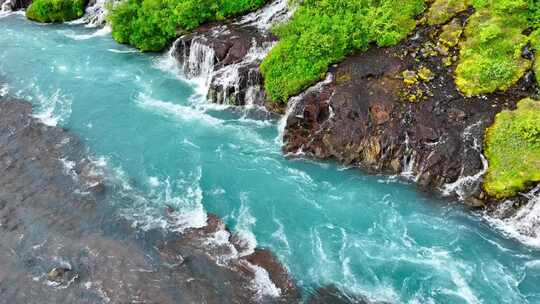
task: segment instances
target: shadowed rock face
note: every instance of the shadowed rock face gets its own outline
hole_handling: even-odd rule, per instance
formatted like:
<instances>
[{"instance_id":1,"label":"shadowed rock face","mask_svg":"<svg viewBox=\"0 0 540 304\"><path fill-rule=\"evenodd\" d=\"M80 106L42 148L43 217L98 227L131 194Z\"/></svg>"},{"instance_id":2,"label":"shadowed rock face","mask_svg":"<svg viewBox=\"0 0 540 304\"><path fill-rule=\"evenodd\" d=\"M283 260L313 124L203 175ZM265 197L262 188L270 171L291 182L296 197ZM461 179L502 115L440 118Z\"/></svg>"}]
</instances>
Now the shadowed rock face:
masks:
<instances>
[{"instance_id":1,"label":"shadowed rock face","mask_svg":"<svg viewBox=\"0 0 540 304\"><path fill-rule=\"evenodd\" d=\"M296 104L287 120L284 136L284 153L302 153L321 159L335 159L347 165L356 166L368 171L407 175L425 189L438 189L463 177L475 175L484 168L481 154L485 128L492 124L495 115L503 109L514 108L517 101L531 94L534 89L530 77L526 77L518 86L507 92L472 98L463 97L454 86L453 67L446 68L440 58L426 52L426 44L437 30L432 28L421 28L415 37L395 47L389 48L373 48L366 52L352 56L330 70L334 79L317 90L303 94L295 99ZM420 81L411 88L405 86L403 76L404 71L419 71L424 66L433 72L432 80L425 82ZM469 204L478 205L483 196L478 182L465 189ZM412 103L407 96L418 89L422 89L422 96Z\"/></svg>"},{"instance_id":2,"label":"shadowed rock face","mask_svg":"<svg viewBox=\"0 0 540 304\"><path fill-rule=\"evenodd\" d=\"M141 231L133 228L129 222L115 215L114 188L97 175L83 147L75 136L63 129L43 125L31 116L31 104L22 101L0 97L0 205L0 303L43 303L45 298L50 303L252 303L289 303L297 301L298 294L286 271L269 252L258 249L254 256L241 257L232 243L208 244L218 233L230 235L225 226L217 217L209 215L207 227L189 230L181 234L161 230ZM268 298L253 286L255 264L269 270L270 277L281 291L281 298Z\"/></svg>"},{"instance_id":3,"label":"shadowed rock face","mask_svg":"<svg viewBox=\"0 0 540 304\"><path fill-rule=\"evenodd\" d=\"M14 10L19 10L27 8L32 2L32 0L0 0L0 7L6 3L10 3L8 4L11 10L16 11Z\"/></svg>"},{"instance_id":4,"label":"shadowed rock face","mask_svg":"<svg viewBox=\"0 0 540 304\"><path fill-rule=\"evenodd\" d=\"M178 39L174 45L174 56L183 66L185 74L192 77L205 76L199 75L200 71L193 71L193 60L205 61L200 58L194 58L192 53L194 45L207 47L213 54L212 69L213 75L210 76L208 97L209 101L220 104L230 104L237 105L256 104L263 105L265 101L265 95L262 89L263 85L262 78L258 67L263 57L258 58L256 53L268 49L276 37L262 32L253 26L230 23L223 25L208 25Z\"/></svg>"}]
</instances>

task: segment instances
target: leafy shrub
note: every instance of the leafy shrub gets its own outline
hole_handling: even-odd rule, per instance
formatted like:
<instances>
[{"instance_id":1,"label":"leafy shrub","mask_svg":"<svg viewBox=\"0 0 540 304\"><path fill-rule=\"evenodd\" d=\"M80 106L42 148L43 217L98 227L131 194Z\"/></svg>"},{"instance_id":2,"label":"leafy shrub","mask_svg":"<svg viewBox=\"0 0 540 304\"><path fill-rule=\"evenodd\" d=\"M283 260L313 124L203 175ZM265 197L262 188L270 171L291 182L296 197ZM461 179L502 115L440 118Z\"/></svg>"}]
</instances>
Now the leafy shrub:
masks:
<instances>
[{"instance_id":1,"label":"leafy shrub","mask_svg":"<svg viewBox=\"0 0 540 304\"><path fill-rule=\"evenodd\" d=\"M84 0L34 0L27 10L26 13L27 18L40 22L46 23L57 22L63 22L73 20L82 17L84 13Z\"/></svg>"},{"instance_id":2,"label":"leafy shrub","mask_svg":"<svg viewBox=\"0 0 540 304\"><path fill-rule=\"evenodd\" d=\"M395 44L408 35L416 26L415 17L423 11L425 7L424 0L361 0L356 1L348 0L305 0L299 3L294 15L288 23L277 27L274 32L281 39L261 64L261 71L264 77L266 92L272 100L285 102L291 96L300 92L310 85L324 77L330 65L343 59L354 51L367 49L371 42L381 46L387 46Z\"/></svg>"},{"instance_id":3,"label":"leafy shrub","mask_svg":"<svg viewBox=\"0 0 540 304\"><path fill-rule=\"evenodd\" d=\"M526 186L531 183L540 181L540 102L530 99L524 99L518 103L518 108L513 111L507 110L500 113L496 116L495 123L487 130L485 145L485 154L489 162L489 166L483 186L489 195L500 199L517 195L519 191L525 190Z\"/></svg>"},{"instance_id":4,"label":"leafy shrub","mask_svg":"<svg viewBox=\"0 0 540 304\"><path fill-rule=\"evenodd\" d=\"M112 28L112 34L114 39L121 43L130 44L144 51L158 51L163 49L169 42L183 31L193 30L205 22L225 19L243 13L254 10L264 4L266 0L127 0L112 8L109 18Z\"/></svg>"},{"instance_id":5,"label":"leafy shrub","mask_svg":"<svg viewBox=\"0 0 540 304\"><path fill-rule=\"evenodd\" d=\"M529 27L528 5L527 0L487 0L481 1L477 0L474 4L477 11L470 18L465 30L466 40L461 47L459 63L456 72L456 83L459 89L468 96L494 92L498 90L506 90L517 82L531 66L531 62L521 56L522 50L530 39L522 33Z\"/></svg>"}]
</instances>

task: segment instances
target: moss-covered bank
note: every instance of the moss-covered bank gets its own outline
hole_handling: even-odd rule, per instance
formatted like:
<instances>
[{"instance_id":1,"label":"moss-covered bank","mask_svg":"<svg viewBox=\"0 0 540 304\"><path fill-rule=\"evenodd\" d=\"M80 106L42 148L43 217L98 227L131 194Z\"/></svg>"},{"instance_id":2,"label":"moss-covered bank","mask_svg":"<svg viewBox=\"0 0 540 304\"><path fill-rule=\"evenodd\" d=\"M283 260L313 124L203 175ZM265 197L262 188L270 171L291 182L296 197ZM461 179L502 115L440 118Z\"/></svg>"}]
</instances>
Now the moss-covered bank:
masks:
<instances>
[{"instance_id":1,"label":"moss-covered bank","mask_svg":"<svg viewBox=\"0 0 540 304\"><path fill-rule=\"evenodd\" d=\"M82 17L84 13L85 4L85 0L34 0L27 10L26 13L27 18L36 21L44 23L63 22L73 20Z\"/></svg>"}]
</instances>

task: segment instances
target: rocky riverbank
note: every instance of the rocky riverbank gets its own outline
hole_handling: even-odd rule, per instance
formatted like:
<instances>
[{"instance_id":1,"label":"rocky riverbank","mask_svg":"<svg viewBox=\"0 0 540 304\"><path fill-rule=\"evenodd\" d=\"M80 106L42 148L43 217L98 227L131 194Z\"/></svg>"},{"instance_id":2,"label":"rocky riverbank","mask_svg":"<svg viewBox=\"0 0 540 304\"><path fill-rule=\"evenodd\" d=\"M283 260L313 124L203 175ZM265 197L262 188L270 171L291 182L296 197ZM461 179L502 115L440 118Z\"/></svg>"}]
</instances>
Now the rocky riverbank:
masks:
<instances>
[{"instance_id":1,"label":"rocky riverbank","mask_svg":"<svg viewBox=\"0 0 540 304\"><path fill-rule=\"evenodd\" d=\"M3 173L0 179L0 246L4 253L0 258L0 303L42 303L44 298L53 303L98 303L102 302L121 303L131 302L154 303L205 303L297 302L298 293L286 270L269 251L257 249L253 254L240 256L241 246L217 217L209 214L206 227L178 233L161 230L142 231L134 228L130 222L115 215L114 186L105 181L77 138L64 129L46 126L33 117L31 105L24 101L2 98L0 102L0 165ZM173 222L176 210L163 210Z\"/></svg>"}]
</instances>

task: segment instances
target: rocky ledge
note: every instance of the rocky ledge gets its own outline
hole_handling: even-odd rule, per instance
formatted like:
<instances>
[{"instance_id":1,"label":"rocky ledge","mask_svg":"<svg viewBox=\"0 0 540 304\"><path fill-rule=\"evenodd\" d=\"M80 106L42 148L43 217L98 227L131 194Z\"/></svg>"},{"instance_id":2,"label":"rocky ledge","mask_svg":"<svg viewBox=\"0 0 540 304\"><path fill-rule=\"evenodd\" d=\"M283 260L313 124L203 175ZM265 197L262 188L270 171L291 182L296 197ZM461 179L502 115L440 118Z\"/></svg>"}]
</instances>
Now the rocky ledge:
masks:
<instances>
[{"instance_id":1,"label":"rocky ledge","mask_svg":"<svg viewBox=\"0 0 540 304\"><path fill-rule=\"evenodd\" d=\"M289 303L298 301L298 293L286 270L269 251L258 249L253 253L239 254L244 249L217 217L209 215L206 227L186 230L182 233L160 230L142 231L133 227L130 222L117 215L117 203L114 195L115 187L105 180L88 156L83 146L75 136L61 128L45 126L32 116L32 106L27 102L0 97L0 224L0 248L3 253L0 257L0 303L43 303L44 299L52 303L231 303ZM261 289L261 278L279 292L270 294ZM176 210L167 209L162 211L173 220ZM212 243L219 235L224 241Z\"/></svg>"},{"instance_id":2,"label":"rocky ledge","mask_svg":"<svg viewBox=\"0 0 540 304\"><path fill-rule=\"evenodd\" d=\"M284 152L291 155L300 154L322 159L335 159L344 164L375 173L399 174L417 183L421 188L456 195L472 206L482 206L489 200L481 188L481 178L488 165L482 153L485 129L493 123L495 115L504 109L514 109L518 100L534 94L536 87L531 72L516 86L505 92L469 98L462 95L456 88L453 75L458 51L456 47L464 20L459 17L452 21L458 34L454 42L448 43L445 39L444 28L423 26L409 39L399 45L389 48L372 48L365 52L351 56L341 63L332 67L327 79L290 100L284 135ZM526 49L523 56L532 56Z\"/></svg>"}]
</instances>

